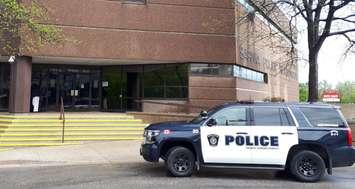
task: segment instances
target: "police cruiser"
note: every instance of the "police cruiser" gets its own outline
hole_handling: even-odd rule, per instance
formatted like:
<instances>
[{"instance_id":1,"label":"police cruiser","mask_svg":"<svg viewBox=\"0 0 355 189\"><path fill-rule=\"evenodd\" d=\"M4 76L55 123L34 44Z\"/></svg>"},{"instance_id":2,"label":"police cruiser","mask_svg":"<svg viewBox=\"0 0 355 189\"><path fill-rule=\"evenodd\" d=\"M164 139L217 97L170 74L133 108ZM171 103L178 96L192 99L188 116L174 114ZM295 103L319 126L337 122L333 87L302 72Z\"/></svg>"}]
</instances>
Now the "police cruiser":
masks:
<instances>
[{"instance_id":1,"label":"police cruiser","mask_svg":"<svg viewBox=\"0 0 355 189\"><path fill-rule=\"evenodd\" d=\"M188 122L168 122L152 124L144 130L144 142L141 147L140 153L147 162L158 162L160 158L164 160L169 174L178 177L191 176L194 171L203 167L226 168L246 168L283 170L300 181L307 182L315 182L321 179L325 172L332 175L332 169L336 167L352 166L355 162L355 149L352 145L352 133L339 108L331 105L319 104L295 104L273 103L228 103L213 108L208 111L201 112L200 116Z\"/></svg>"}]
</instances>

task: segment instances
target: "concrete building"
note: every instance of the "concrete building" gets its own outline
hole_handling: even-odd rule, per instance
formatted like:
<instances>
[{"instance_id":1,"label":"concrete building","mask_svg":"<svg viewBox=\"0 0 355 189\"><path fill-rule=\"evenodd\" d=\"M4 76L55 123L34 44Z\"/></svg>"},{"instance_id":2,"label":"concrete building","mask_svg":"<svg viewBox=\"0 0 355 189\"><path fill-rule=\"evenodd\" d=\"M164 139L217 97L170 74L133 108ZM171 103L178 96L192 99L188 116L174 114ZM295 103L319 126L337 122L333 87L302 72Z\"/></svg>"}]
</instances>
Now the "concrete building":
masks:
<instances>
[{"instance_id":1,"label":"concrete building","mask_svg":"<svg viewBox=\"0 0 355 189\"><path fill-rule=\"evenodd\" d=\"M236 6L229 0L71 0L40 0L49 11L50 24L58 26L69 40L60 45L41 47L38 51L16 58L16 62L12 64L7 63L8 55L4 55L0 64L0 111L19 112L29 112L32 108L32 99L36 96L40 96L40 111L58 111L62 97L66 109L72 111L133 111L156 112L195 112L227 101L248 100L265 100L275 98L287 101L298 101L297 67L293 62L292 66L280 69L285 64L282 60L290 56L285 50L273 51L270 40L275 44L290 43L285 36L283 41L279 37L269 38L267 42L257 39L256 34L264 31L267 25L267 20L248 12L250 7L242 0ZM246 22L239 24L240 16L245 13L249 15Z\"/></svg>"}]
</instances>

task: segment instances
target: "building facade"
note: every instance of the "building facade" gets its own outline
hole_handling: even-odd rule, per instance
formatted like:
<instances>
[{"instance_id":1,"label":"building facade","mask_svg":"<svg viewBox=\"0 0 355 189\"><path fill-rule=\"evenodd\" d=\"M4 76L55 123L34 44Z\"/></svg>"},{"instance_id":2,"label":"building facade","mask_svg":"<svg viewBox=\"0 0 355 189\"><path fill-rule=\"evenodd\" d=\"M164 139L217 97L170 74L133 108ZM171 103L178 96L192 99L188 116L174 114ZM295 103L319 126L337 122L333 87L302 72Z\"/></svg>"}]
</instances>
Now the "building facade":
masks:
<instances>
[{"instance_id":1,"label":"building facade","mask_svg":"<svg viewBox=\"0 0 355 189\"><path fill-rule=\"evenodd\" d=\"M68 40L59 45L42 47L37 51L17 58L14 64L5 63L9 56L3 56L0 66L0 111L19 112L31 112L33 97L40 96L40 111L58 111L62 100L67 111L123 111L166 112L196 112L224 102L243 100L269 100L275 98L290 101L298 101L298 86L296 65L283 69L279 69L283 63L281 59L289 56L284 50L274 52L268 47L258 43L269 44L269 42L260 42L254 35L267 24L258 16L248 20L242 24L238 24L242 13L249 14L247 8L243 2L235 4L230 0L95 0L54 0L48 1L42 0L43 5L49 10L50 23L61 29ZM269 39L277 43L283 43L283 40Z\"/></svg>"}]
</instances>

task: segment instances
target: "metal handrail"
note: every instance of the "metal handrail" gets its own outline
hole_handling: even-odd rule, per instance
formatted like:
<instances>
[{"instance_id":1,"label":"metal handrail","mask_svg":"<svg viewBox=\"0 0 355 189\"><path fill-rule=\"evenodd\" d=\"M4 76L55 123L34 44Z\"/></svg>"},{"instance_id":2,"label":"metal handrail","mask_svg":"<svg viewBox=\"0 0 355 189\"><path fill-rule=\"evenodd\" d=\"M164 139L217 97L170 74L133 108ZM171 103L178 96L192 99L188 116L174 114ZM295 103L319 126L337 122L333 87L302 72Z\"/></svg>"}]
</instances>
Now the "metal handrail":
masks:
<instances>
[{"instance_id":1,"label":"metal handrail","mask_svg":"<svg viewBox=\"0 0 355 189\"><path fill-rule=\"evenodd\" d=\"M60 100L61 100L60 103L60 115L59 120L62 120L62 143L64 143L65 137L64 138L65 130L65 112L64 108L63 97L61 97Z\"/></svg>"}]
</instances>

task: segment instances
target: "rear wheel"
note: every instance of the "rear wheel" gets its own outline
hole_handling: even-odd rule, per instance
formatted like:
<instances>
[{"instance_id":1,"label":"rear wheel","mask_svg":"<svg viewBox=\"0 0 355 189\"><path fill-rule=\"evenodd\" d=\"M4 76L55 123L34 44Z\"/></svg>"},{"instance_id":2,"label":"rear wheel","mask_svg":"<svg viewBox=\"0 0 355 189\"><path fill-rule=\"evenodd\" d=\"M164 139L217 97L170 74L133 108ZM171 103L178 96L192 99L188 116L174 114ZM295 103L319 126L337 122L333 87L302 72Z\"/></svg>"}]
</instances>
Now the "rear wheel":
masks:
<instances>
[{"instance_id":1,"label":"rear wheel","mask_svg":"<svg viewBox=\"0 0 355 189\"><path fill-rule=\"evenodd\" d=\"M325 166L324 160L317 153L310 151L300 151L293 157L290 163L290 167L289 167L292 174L297 180L304 182L315 182L320 180L323 176L325 172L326 167Z\"/></svg>"},{"instance_id":2,"label":"rear wheel","mask_svg":"<svg viewBox=\"0 0 355 189\"><path fill-rule=\"evenodd\" d=\"M166 164L168 171L168 175L174 176L177 177L186 177L191 176L194 170L195 164L195 157L193 153L188 148L182 147L173 147L168 153L167 157Z\"/></svg>"}]
</instances>

